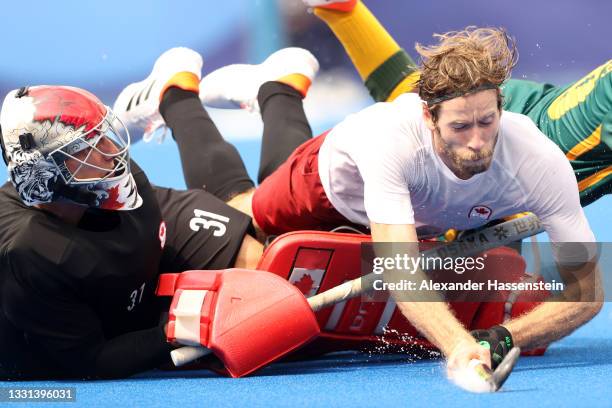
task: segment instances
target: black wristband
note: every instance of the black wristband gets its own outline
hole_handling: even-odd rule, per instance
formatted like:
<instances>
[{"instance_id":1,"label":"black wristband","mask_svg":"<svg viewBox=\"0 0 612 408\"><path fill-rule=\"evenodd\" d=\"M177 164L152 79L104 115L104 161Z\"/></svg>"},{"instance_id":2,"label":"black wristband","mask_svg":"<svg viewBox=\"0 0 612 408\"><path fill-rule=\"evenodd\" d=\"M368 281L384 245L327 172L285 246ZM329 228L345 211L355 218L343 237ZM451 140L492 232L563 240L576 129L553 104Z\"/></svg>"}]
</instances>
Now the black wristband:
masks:
<instances>
[{"instance_id":1,"label":"black wristband","mask_svg":"<svg viewBox=\"0 0 612 408\"><path fill-rule=\"evenodd\" d=\"M503 340L508 350L509 350L514 346L513 339L511 334L505 327L500 325L497 325L492 327L491 326L490 330L495 332L500 340Z\"/></svg>"},{"instance_id":2,"label":"black wristband","mask_svg":"<svg viewBox=\"0 0 612 408\"><path fill-rule=\"evenodd\" d=\"M497 325L485 330L473 330L471 333L474 338L483 346L489 349L491 356L491 368L494 369L501 363L507 354L512 348L514 344L511 333L504 327L500 325Z\"/></svg>"}]
</instances>

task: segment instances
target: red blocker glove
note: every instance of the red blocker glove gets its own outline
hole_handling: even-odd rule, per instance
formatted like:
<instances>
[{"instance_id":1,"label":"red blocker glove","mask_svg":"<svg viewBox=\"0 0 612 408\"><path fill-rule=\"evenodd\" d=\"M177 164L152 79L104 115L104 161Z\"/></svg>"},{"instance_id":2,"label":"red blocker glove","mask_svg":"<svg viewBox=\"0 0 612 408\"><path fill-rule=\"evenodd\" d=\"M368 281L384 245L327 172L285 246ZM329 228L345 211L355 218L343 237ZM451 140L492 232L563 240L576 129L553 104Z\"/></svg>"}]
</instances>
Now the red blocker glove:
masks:
<instances>
[{"instance_id":1,"label":"red blocker glove","mask_svg":"<svg viewBox=\"0 0 612 408\"><path fill-rule=\"evenodd\" d=\"M278 276L267 272L239 269L229 269L217 271L192 271L160 275L157 291L157 296L173 296L169 317L167 333L168 341L188 345L201 345L212 350L232 377L244 376L282 357L319 335L319 327L311 308L301 292L290 283Z\"/></svg>"}]
</instances>

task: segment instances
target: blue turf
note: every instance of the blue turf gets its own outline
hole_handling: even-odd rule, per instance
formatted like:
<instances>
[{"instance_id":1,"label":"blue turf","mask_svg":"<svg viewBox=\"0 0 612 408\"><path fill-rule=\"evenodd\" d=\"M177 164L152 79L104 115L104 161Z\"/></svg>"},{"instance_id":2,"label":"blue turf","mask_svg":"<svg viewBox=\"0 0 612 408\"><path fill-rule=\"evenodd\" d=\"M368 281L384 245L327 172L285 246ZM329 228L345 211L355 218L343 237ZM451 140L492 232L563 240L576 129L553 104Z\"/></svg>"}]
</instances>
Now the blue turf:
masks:
<instances>
[{"instance_id":1,"label":"blue turf","mask_svg":"<svg viewBox=\"0 0 612 408\"><path fill-rule=\"evenodd\" d=\"M503 392L484 395L473 395L457 389L444 379L444 370L439 360L412 362L405 356L337 355L306 362L277 364L265 369L256 376L240 379L228 379L203 371L183 373L152 372L127 380L92 382L53 382L21 383L20 386L76 386L78 406L182 406L247 406L251 407L286 406L351 406L356 407L379 406L465 405L470 407L483 406L535 406L539 407L582 406L610 406L609 395L612 370L612 304L607 304L603 311L590 323L569 337L551 347L544 357L524 357L518 363ZM71 406L75 404L57 404Z\"/></svg>"},{"instance_id":2,"label":"blue turf","mask_svg":"<svg viewBox=\"0 0 612 408\"><path fill-rule=\"evenodd\" d=\"M53 404L53 406L145 406L149 407L228 406L268 407L273 406L349 406L353 407L396 406L508 406L519 407L612 406L609 395L612 388L612 304L607 303L601 313L592 321L567 338L553 345L543 357L524 357L519 362L502 393L474 395L455 388L445 379L443 366L439 360L411 362L406 355L374 356L355 354L336 355L304 362L276 364L263 370L255 376L241 379L228 379L203 371L176 373L156 371L125 380L89 382L36 382L16 383L0 382L0 387L17 386L57 387L72 386L77 387L77 404ZM138 144L134 147L134 157L145 169L153 181L161 185L181 187L178 156L173 143L167 142L162 146ZM612 206L612 197L608 196L585 209L598 240L612 242L609 213ZM256 173L259 144L256 140L238 143L251 175Z\"/></svg>"}]
</instances>

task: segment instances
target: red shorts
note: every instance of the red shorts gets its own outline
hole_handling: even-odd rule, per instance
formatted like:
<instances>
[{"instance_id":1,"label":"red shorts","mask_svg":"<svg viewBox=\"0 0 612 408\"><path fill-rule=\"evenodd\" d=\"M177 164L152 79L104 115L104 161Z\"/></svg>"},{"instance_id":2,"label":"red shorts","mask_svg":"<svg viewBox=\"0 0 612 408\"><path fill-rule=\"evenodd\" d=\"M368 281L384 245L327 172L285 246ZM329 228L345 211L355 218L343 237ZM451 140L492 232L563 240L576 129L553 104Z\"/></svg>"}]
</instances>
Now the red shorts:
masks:
<instances>
[{"instance_id":1,"label":"red shorts","mask_svg":"<svg viewBox=\"0 0 612 408\"><path fill-rule=\"evenodd\" d=\"M268 234L281 234L287 232L299 230L329 230L342 225L353 225L334 208L325 194L318 172L318 153L328 131L299 146L286 161L257 188L252 199L252 209L254 218L259 227Z\"/></svg>"}]
</instances>

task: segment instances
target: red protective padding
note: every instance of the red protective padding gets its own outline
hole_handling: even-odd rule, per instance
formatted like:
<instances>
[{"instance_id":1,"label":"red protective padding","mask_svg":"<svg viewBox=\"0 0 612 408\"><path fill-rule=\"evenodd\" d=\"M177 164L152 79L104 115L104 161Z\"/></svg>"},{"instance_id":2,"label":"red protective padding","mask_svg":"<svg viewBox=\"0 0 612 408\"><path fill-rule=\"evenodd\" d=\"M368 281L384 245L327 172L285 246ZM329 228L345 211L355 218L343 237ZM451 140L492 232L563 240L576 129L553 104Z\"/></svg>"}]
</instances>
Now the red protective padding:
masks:
<instances>
[{"instance_id":1,"label":"red protective padding","mask_svg":"<svg viewBox=\"0 0 612 408\"><path fill-rule=\"evenodd\" d=\"M209 327L211 323L210 318L213 314L213 306L216 299L216 292L209 291L205 298L199 313L200 313L199 332L199 344L203 345L208 342L209 334ZM177 342L176 325L176 311L178 302L184 291L184 289L177 289L175 293L170 307L168 324L167 325L167 340L172 343Z\"/></svg>"},{"instance_id":2,"label":"red protective padding","mask_svg":"<svg viewBox=\"0 0 612 408\"><path fill-rule=\"evenodd\" d=\"M178 288L185 290L216 290L220 283L221 271L188 271L184 273L169 273L161 274L158 281L158 285L156 291L156 296L174 296L174 295Z\"/></svg>"},{"instance_id":3,"label":"red protective padding","mask_svg":"<svg viewBox=\"0 0 612 408\"><path fill-rule=\"evenodd\" d=\"M173 290L177 298L181 290L206 290L214 292L214 300L210 307L203 307L200 327L206 329L200 335L204 346L210 348L223 363L231 377L241 377L283 356L308 342L319 334L319 328L309 304L299 290L285 280L269 272L238 269L230 269L219 271L189 271L178 274L165 274L161 276L157 293L167 295ZM169 324L176 319L171 308Z\"/></svg>"},{"instance_id":4,"label":"red protective padding","mask_svg":"<svg viewBox=\"0 0 612 408\"><path fill-rule=\"evenodd\" d=\"M295 284L307 296L324 291L361 275L361 243L371 241L371 236L360 234L324 232L318 231L299 231L281 235L270 244L264 253L257 268L273 272ZM433 349L432 345L420 335L417 331L404 317L394 304L381 302L364 302L360 296L343 303L323 309L316 313L322 332L317 344L325 344L325 350L358 350L366 348L387 351L405 350L407 346L415 346ZM469 326L480 303L455 302L450 304L453 311L460 321Z\"/></svg>"},{"instance_id":5,"label":"red protective padding","mask_svg":"<svg viewBox=\"0 0 612 408\"><path fill-rule=\"evenodd\" d=\"M310 231L301 231L284 234L275 239L265 251L257 268L275 273L295 284L307 296L322 292L346 281L360 276L361 243L372 241L369 235ZM359 297L340 304L323 309L315 314L322 331L320 338L307 347L311 349L316 345L323 345L321 351L372 349L379 351L391 351L404 350L408 347L417 347L426 351L436 349L422 337L393 304L366 302ZM504 282L517 281L526 278L524 259L512 248L500 247L488 251L481 278L492 278L504 275ZM486 305L479 302L450 302L450 307L457 318L469 329L488 327L502 323L504 318L504 302L499 313L484 316ZM521 301L514 304L513 313L524 313L538 303Z\"/></svg>"}]
</instances>

